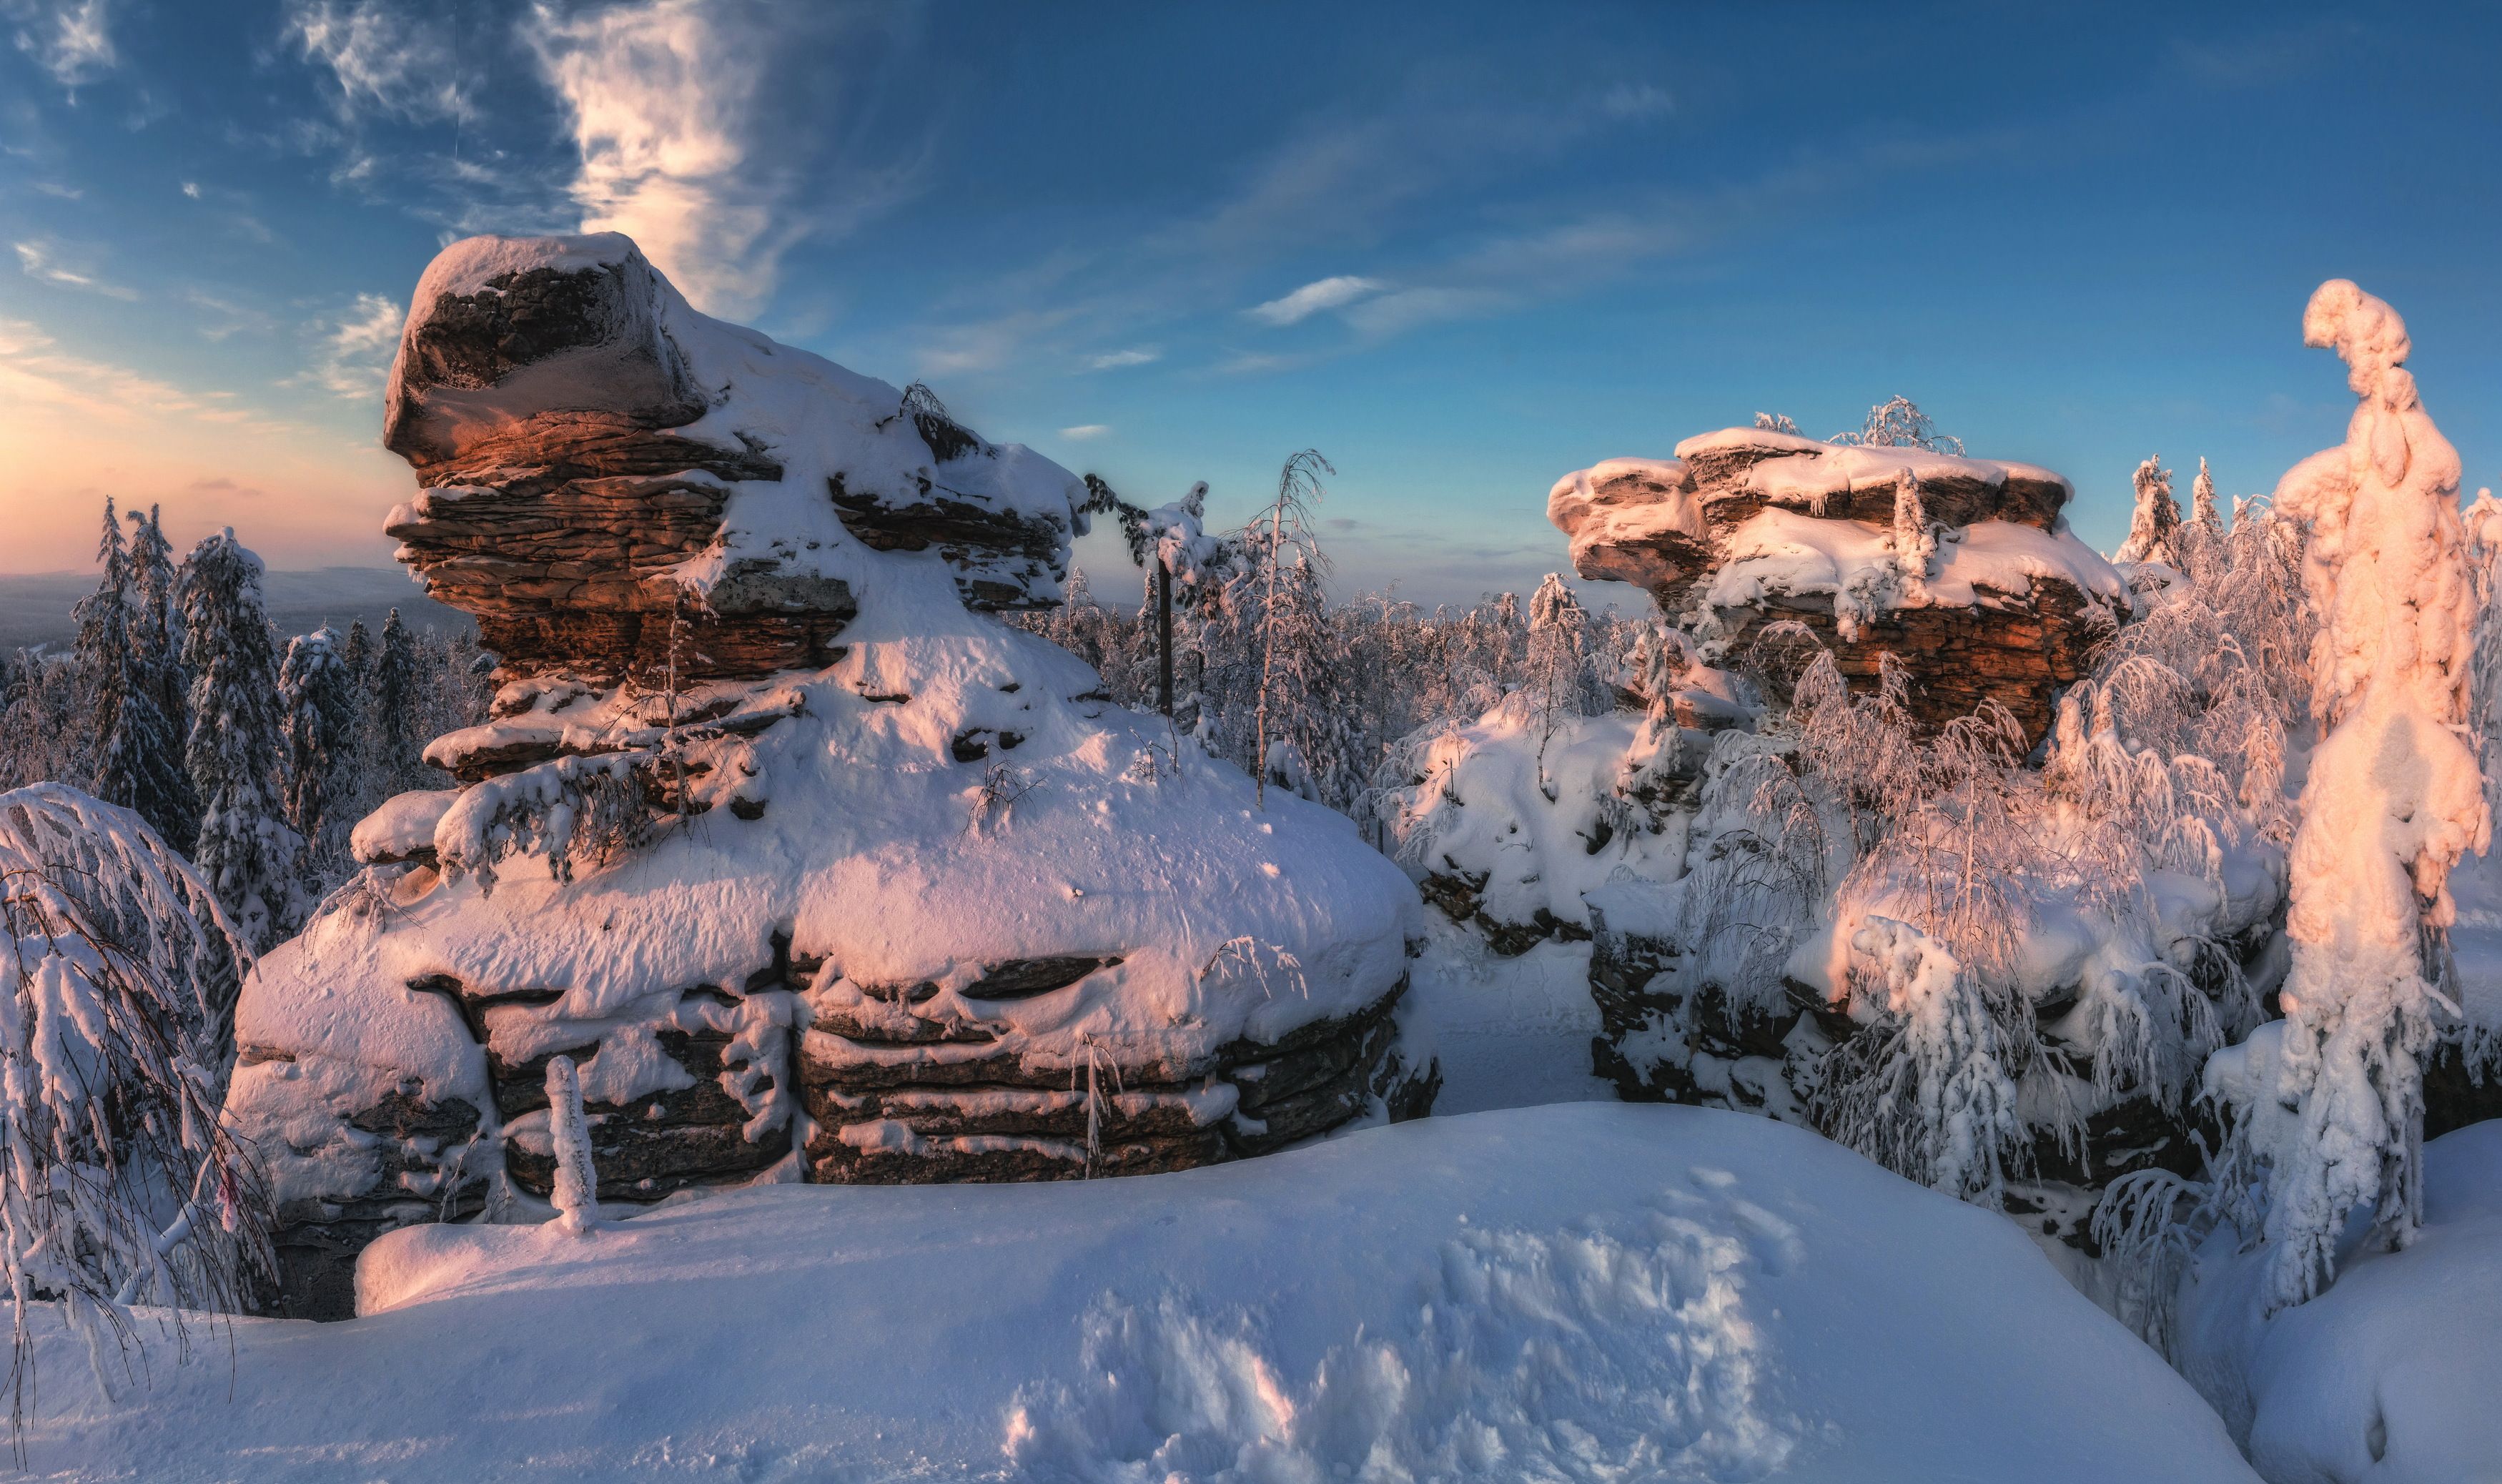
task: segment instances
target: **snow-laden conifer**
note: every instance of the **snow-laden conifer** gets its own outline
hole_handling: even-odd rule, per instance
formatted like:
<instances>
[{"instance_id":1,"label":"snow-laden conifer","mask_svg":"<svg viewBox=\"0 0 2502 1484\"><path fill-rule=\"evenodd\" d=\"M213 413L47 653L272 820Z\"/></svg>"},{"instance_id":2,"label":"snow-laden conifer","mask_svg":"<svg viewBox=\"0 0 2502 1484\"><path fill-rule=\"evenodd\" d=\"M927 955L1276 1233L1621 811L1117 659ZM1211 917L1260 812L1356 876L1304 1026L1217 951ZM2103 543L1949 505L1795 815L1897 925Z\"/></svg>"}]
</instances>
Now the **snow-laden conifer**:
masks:
<instances>
[{"instance_id":1,"label":"snow-laden conifer","mask_svg":"<svg viewBox=\"0 0 2502 1484\"><path fill-rule=\"evenodd\" d=\"M285 793L287 823L304 841L307 875L323 890L349 873L345 836L355 821L355 807L360 792L355 746L359 709L353 675L340 653L335 632L327 627L290 639L281 670L282 733L287 755Z\"/></svg>"},{"instance_id":2,"label":"snow-laden conifer","mask_svg":"<svg viewBox=\"0 0 2502 1484\"><path fill-rule=\"evenodd\" d=\"M2175 534L2181 523L2180 509L2173 493L2173 472L2161 467L2159 455L2145 459L2132 474L2134 501L2130 532L2113 558L2122 563L2157 563L2178 568L2182 565L2175 549Z\"/></svg>"},{"instance_id":3,"label":"snow-laden conifer","mask_svg":"<svg viewBox=\"0 0 2502 1484\"><path fill-rule=\"evenodd\" d=\"M264 951L291 931L301 916L295 867L302 841L286 823L279 680L262 596L262 562L227 530L201 541L184 566L178 592L184 620L183 658L192 677L186 763L203 810L194 860L254 951Z\"/></svg>"},{"instance_id":4,"label":"snow-laden conifer","mask_svg":"<svg viewBox=\"0 0 2502 1484\"><path fill-rule=\"evenodd\" d=\"M2310 524L2303 579L2321 621L2311 654L2312 706L2325 736L2313 753L2290 856L2290 969L2280 996L2284 1016L2210 1063L2208 1082L2237 1115L2223 1175L2248 1193L2269 1255L2264 1302L2271 1309L2307 1300L2332 1281L2348 1217L2369 1206L2373 1246L2405 1246L2420 1219L2421 1064L2448 1004L2436 981L2441 935L2453 916L2446 876L2463 854L2486 847L2490 824L2468 721L2477 597L2457 505L2459 458L2424 410L2405 362L2412 347L2398 314L2350 282L2336 279L2316 291L2304 315L2304 343L2338 351L2359 402L2344 444L2302 460L2279 483L2277 507Z\"/></svg>"},{"instance_id":5,"label":"snow-laden conifer","mask_svg":"<svg viewBox=\"0 0 2502 1484\"><path fill-rule=\"evenodd\" d=\"M169 657L164 632L161 539L151 521L133 517L139 551L126 544L113 503L108 499L97 557L105 569L97 590L75 607L78 662L88 684L92 712L86 727L93 749L90 774L94 793L108 801L137 810L162 835L180 845L190 843L191 793L183 771L183 739L166 710Z\"/></svg>"}]
</instances>

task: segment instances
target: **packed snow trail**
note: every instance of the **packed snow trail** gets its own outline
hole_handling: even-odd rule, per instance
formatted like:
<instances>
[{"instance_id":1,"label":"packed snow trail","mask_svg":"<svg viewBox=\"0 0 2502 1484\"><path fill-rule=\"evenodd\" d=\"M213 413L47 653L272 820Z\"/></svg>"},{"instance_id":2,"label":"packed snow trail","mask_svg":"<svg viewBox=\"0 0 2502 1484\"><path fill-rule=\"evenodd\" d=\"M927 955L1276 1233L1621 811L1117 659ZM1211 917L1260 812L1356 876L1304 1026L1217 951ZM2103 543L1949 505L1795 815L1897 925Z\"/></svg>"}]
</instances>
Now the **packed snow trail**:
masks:
<instances>
[{"instance_id":1,"label":"packed snow trail","mask_svg":"<svg viewBox=\"0 0 2502 1484\"><path fill-rule=\"evenodd\" d=\"M241 1322L231 1369L220 1346L188 1366L158 1366L152 1393L110 1402L92 1391L66 1333L47 1332L47 1386L26 1436L36 1476L184 1480L826 1479L1222 1480L1231 1478L2249 1480L2219 1423L2153 1354L2067 1287L2011 1223L1913 1187L1820 1138L1765 1120L1701 1109L1593 1103L1436 1119L1353 1133L1283 1155L1179 1174L1037 1186L775 1187L676 1199L578 1241L552 1228L409 1228L370 1248L359 1275L364 1317L338 1325Z\"/></svg>"}]
</instances>

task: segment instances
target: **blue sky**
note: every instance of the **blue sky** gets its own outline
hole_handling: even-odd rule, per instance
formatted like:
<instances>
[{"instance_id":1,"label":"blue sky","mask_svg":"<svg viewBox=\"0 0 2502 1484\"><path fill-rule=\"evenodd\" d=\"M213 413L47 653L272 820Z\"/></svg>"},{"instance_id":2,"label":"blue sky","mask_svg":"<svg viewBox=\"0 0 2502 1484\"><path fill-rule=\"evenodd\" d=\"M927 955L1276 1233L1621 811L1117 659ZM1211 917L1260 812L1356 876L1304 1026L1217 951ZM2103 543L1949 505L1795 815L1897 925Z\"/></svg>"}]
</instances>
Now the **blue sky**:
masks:
<instances>
[{"instance_id":1,"label":"blue sky","mask_svg":"<svg viewBox=\"0 0 2502 1484\"><path fill-rule=\"evenodd\" d=\"M1247 515L1290 452L1317 446L1339 469L1323 511L1343 582L1439 601L1530 583L1564 559L1542 498L1564 471L1777 410L1820 435L1901 391L1982 455L2049 463L2077 481L2079 531L2108 549L2124 532L2129 470L2155 452L2186 479L2204 454L2226 492L2264 491L2294 458L2341 439L2350 402L2332 355L2299 346L2300 308L2320 279L2351 276L2408 317L2425 401L2480 484L2502 482L2502 292L2498 292L2501 14L2482 5L2373 22L2361 9L2100 7L2058 17L2029 7L1072 5L447 4L0 0L0 571L82 565L100 495L164 503L179 538L230 523L279 566L387 562L381 517L412 482L376 445L380 381L411 285L439 244L458 234L623 225L705 307L894 382L927 379L968 422L1158 501L1206 478L1220 521ZM1130 590L1108 548L1089 545L1099 587Z\"/></svg>"}]
</instances>

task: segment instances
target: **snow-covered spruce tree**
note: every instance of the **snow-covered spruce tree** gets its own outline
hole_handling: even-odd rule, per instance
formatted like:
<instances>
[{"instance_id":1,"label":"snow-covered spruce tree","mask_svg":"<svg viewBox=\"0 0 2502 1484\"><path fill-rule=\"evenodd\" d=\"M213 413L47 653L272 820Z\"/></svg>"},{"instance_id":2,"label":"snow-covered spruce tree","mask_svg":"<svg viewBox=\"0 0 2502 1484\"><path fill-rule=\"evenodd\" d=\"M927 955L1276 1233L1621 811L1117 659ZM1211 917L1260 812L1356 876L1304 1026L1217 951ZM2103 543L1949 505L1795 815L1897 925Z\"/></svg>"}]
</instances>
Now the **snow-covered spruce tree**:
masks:
<instances>
[{"instance_id":1,"label":"snow-covered spruce tree","mask_svg":"<svg viewBox=\"0 0 2502 1484\"><path fill-rule=\"evenodd\" d=\"M418 712L419 696L416 646L395 606L388 612L373 665L371 702L377 755L372 765L381 790L388 794L430 786L421 751L429 733Z\"/></svg>"},{"instance_id":2,"label":"snow-covered spruce tree","mask_svg":"<svg viewBox=\"0 0 2502 1484\"><path fill-rule=\"evenodd\" d=\"M293 930L303 914L294 871L302 841L286 824L279 681L261 592L263 564L227 530L200 542L183 568L178 592L184 620L183 658L192 677L186 764L203 810L193 859L254 951L263 952Z\"/></svg>"},{"instance_id":3,"label":"snow-covered spruce tree","mask_svg":"<svg viewBox=\"0 0 2502 1484\"><path fill-rule=\"evenodd\" d=\"M287 754L285 804L287 824L303 840L305 874L318 897L354 870L346 850L347 833L355 821L355 807L361 793L355 744L360 710L352 673L340 654L335 633L327 627L289 640L280 676L283 737Z\"/></svg>"},{"instance_id":4,"label":"snow-covered spruce tree","mask_svg":"<svg viewBox=\"0 0 2502 1484\"><path fill-rule=\"evenodd\" d=\"M152 786L135 806L178 852L189 853L197 827L198 802L182 759L188 731L187 676L180 657L181 622L175 596L179 571L162 526L160 509L152 504L145 517L130 513L130 582L133 609L130 623L131 681L150 697L162 724L164 742L152 754L157 760L149 770Z\"/></svg>"},{"instance_id":5,"label":"snow-covered spruce tree","mask_svg":"<svg viewBox=\"0 0 2502 1484\"><path fill-rule=\"evenodd\" d=\"M2154 563L2177 568L2183 567L2175 550L2175 534L2181 524L2180 509L2172 491L2173 472L2160 467L2159 455L2145 459L2132 475L2134 505L2130 532L2113 558L2122 563Z\"/></svg>"},{"instance_id":6,"label":"snow-covered spruce tree","mask_svg":"<svg viewBox=\"0 0 2502 1484\"><path fill-rule=\"evenodd\" d=\"M109 1391L132 1374L149 1320L185 1337L185 1311L243 1312L265 1293L274 1273L268 1195L249 1153L221 1128L219 1110L233 1054L232 1014L249 954L203 881L134 814L57 784L0 793L0 1239L14 1314L13 1421L21 1421L34 1377L29 1300L57 1300Z\"/></svg>"},{"instance_id":7,"label":"snow-covered spruce tree","mask_svg":"<svg viewBox=\"0 0 2502 1484\"><path fill-rule=\"evenodd\" d=\"M152 523L134 518L144 554L137 560L123 538L118 518L108 499L98 556L105 570L97 590L75 606L78 663L89 682L93 710L87 728L93 744L92 790L100 798L138 811L162 836L181 845L188 844L192 827L190 788L183 770L183 739L163 707L168 658L165 653L157 537Z\"/></svg>"},{"instance_id":8,"label":"snow-covered spruce tree","mask_svg":"<svg viewBox=\"0 0 2502 1484\"><path fill-rule=\"evenodd\" d=\"M2245 1193L2269 1253L2264 1295L2270 1311L2313 1298L2334 1278L2338 1243L2351 1212L2372 1208L2369 1242L2384 1249L2406 1245L2420 1219L2421 1064L2447 1005L2435 979L2442 934L2452 917L2446 877L2462 854L2486 847L2490 824L2468 722L2476 595L2456 502L2460 461L2423 409L2406 362L2411 345L2398 314L2347 280L2322 284L2304 312L2304 343L2338 351L2359 401L2345 444L2306 458L2280 481L2276 506L2310 525L2303 578L2321 620L2310 658L2314 710L2325 735L2313 753L2290 857L2290 968L2280 998L2285 1016L2212 1062L2207 1079L2236 1116L2219 1175Z\"/></svg>"}]
</instances>

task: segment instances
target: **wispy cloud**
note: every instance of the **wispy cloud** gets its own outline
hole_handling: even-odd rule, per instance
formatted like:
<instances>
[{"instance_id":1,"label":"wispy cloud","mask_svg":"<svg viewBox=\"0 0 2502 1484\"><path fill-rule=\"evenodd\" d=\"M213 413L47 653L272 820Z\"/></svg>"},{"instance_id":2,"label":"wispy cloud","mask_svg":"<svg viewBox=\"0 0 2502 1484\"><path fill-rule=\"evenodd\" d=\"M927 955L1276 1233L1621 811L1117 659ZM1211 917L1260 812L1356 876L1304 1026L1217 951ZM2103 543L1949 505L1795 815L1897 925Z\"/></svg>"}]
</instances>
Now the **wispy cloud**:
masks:
<instances>
[{"instance_id":1,"label":"wispy cloud","mask_svg":"<svg viewBox=\"0 0 2502 1484\"><path fill-rule=\"evenodd\" d=\"M270 316L256 309L194 288L185 294L186 301L205 313L202 322L197 325L198 332L211 342L220 342L238 332L265 332L275 327L275 322Z\"/></svg>"},{"instance_id":2,"label":"wispy cloud","mask_svg":"<svg viewBox=\"0 0 2502 1484\"><path fill-rule=\"evenodd\" d=\"M318 337L319 351L314 364L292 381L296 384L316 386L349 401L379 398L405 320L404 307L385 294L359 293L350 308L335 318L315 321L309 328Z\"/></svg>"},{"instance_id":3,"label":"wispy cloud","mask_svg":"<svg viewBox=\"0 0 2502 1484\"><path fill-rule=\"evenodd\" d=\"M0 13L16 25L14 44L32 58L61 85L71 88L93 81L117 67L119 57L111 34L106 0L0 0Z\"/></svg>"},{"instance_id":4,"label":"wispy cloud","mask_svg":"<svg viewBox=\"0 0 2502 1484\"><path fill-rule=\"evenodd\" d=\"M843 153L844 119L804 86L781 87L770 75L776 57L802 50L748 11L681 0L634 0L568 15L542 4L523 33L568 119L580 162L569 192L581 210L583 229L626 232L700 309L735 318L751 317L773 292L783 255L803 237L835 235L888 209L908 192L920 165L917 157L860 150L834 162L839 181L815 180L806 142L826 140ZM829 7L808 13L809 26L884 23L874 11L839 12Z\"/></svg>"},{"instance_id":5,"label":"wispy cloud","mask_svg":"<svg viewBox=\"0 0 2502 1484\"><path fill-rule=\"evenodd\" d=\"M57 247L45 242L22 241L13 244L23 274L40 281L129 301L139 297L134 290L106 281L85 266L65 263L59 259Z\"/></svg>"},{"instance_id":6,"label":"wispy cloud","mask_svg":"<svg viewBox=\"0 0 2502 1484\"><path fill-rule=\"evenodd\" d=\"M208 416L219 411L213 404L171 384L125 368L67 354L38 325L22 320L0 319L0 400L54 407L84 420L128 425L152 416L174 415Z\"/></svg>"},{"instance_id":7,"label":"wispy cloud","mask_svg":"<svg viewBox=\"0 0 2502 1484\"><path fill-rule=\"evenodd\" d=\"M53 182L38 182L33 188L44 194L66 200L75 201L83 199L85 193L84 189L72 187Z\"/></svg>"},{"instance_id":8,"label":"wispy cloud","mask_svg":"<svg viewBox=\"0 0 2502 1484\"><path fill-rule=\"evenodd\" d=\"M1152 347L1142 347L1093 355L1087 362L1088 369L1096 371L1118 369L1153 363L1162 358L1162 350Z\"/></svg>"},{"instance_id":9,"label":"wispy cloud","mask_svg":"<svg viewBox=\"0 0 2502 1484\"><path fill-rule=\"evenodd\" d=\"M1275 326L1291 325L1322 311L1340 308L1379 291L1385 287L1377 281L1357 276L1339 275L1312 282L1283 296L1258 305L1245 312L1252 317Z\"/></svg>"},{"instance_id":10,"label":"wispy cloud","mask_svg":"<svg viewBox=\"0 0 2502 1484\"><path fill-rule=\"evenodd\" d=\"M1610 118L1629 121L1637 121L1664 116L1674 111L1673 96L1664 89L1648 83L1621 83L1610 88L1600 97L1601 111Z\"/></svg>"},{"instance_id":11,"label":"wispy cloud","mask_svg":"<svg viewBox=\"0 0 2502 1484\"><path fill-rule=\"evenodd\" d=\"M1091 423L1060 428L1060 436L1070 441L1089 441L1101 438L1113 431L1108 424Z\"/></svg>"},{"instance_id":12,"label":"wispy cloud","mask_svg":"<svg viewBox=\"0 0 2502 1484\"><path fill-rule=\"evenodd\" d=\"M478 116L475 94L483 84L463 64L450 27L419 7L402 8L382 0L359 0L344 5L328 0L296 0L288 6L285 35L305 60L327 69L335 87L332 106L347 120L368 114L394 116L414 121L469 120Z\"/></svg>"}]
</instances>

